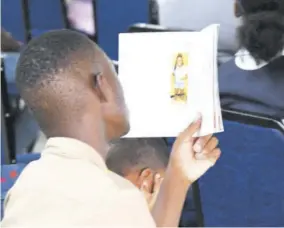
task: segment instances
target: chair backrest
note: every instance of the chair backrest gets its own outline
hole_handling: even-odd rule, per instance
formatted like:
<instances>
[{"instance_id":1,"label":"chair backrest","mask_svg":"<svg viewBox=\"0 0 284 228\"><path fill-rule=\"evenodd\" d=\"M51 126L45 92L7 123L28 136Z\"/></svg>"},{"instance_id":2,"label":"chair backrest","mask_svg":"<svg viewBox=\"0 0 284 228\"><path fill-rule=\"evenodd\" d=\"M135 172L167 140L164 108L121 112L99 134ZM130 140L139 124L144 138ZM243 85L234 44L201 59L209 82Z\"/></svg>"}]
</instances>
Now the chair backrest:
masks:
<instances>
[{"instance_id":1,"label":"chair backrest","mask_svg":"<svg viewBox=\"0 0 284 228\"><path fill-rule=\"evenodd\" d=\"M24 5L25 10L26 14L26 19L27 27L29 31L31 38L41 35L41 34L50 30L67 28L68 26L67 18L64 0L23 0L25 4Z\"/></svg>"},{"instance_id":2,"label":"chair backrest","mask_svg":"<svg viewBox=\"0 0 284 228\"><path fill-rule=\"evenodd\" d=\"M20 154L16 156L16 159L18 163L24 164L28 164L33 161L38 160L41 156L41 154L39 153L30 153L26 154Z\"/></svg>"},{"instance_id":3,"label":"chair backrest","mask_svg":"<svg viewBox=\"0 0 284 228\"><path fill-rule=\"evenodd\" d=\"M113 60L118 60L118 34L126 31L131 24L141 22L146 24L149 20L149 4L148 0L114 0L96 0L96 22L97 42L106 52Z\"/></svg>"},{"instance_id":4,"label":"chair backrest","mask_svg":"<svg viewBox=\"0 0 284 228\"><path fill-rule=\"evenodd\" d=\"M15 76L16 66L20 53L14 52L10 52L8 53L2 53L3 55L2 59L4 68L5 70L5 77L7 85L7 93L10 95L19 95L18 91L15 84Z\"/></svg>"},{"instance_id":5,"label":"chair backrest","mask_svg":"<svg viewBox=\"0 0 284 228\"><path fill-rule=\"evenodd\" d=\"M3 109L3 104L1 101L1 165L4 164L8 164L10 163L10 159L9 154L10 154L9 149L9 144L8 144L6 128L5 119Z\"/></svg>"},{"instance_id":6,"label":"chair backrest","mask_svg":"<svg viewBox=\"0 0 284 228\"><path fill-rule=\"evenodd\" d=\"M2 64L1 75L1 86L2 112L5 114L1 117L3 118L2 127L2 141L7 143L9 149L4 151L8 153L8 161L6 158L6 164L7 161L14 162L15 158L15 154L22 153L26 151L30 152L30 147L34 142L38 135L39 130L39 126L30 112L27 108L22 109L14 108L9 104L11 104L10 99L17 99L19 96L15 83L15 73L16 63L19 57L19 53L5 53L1 59Z\"/></svg>"},{"instance_id":7,"label":"chair backrest","mask_svg":"<svg viewBox=\"0 0 284 228\"><path fill-rule=\"evenodd\" d=\"M189 31L193 31L191 30L187 30L179 28L172 28L166 27L159 25L154 24L140 23L136 23L129 26L128 31L129 32L169 32L173 31L171 32L177 31L175 32L181 31L179 32Z\"/></svg>"},{"instance_id":8,"label":"chair backrest","mask_svg":"<svg viewBox=\"0 0 284 228\"><path fill-rule=\"evenodd\" d=\"M5 64L4 66L2 55L1 58L1 158L5 159L0 163L4 163L8 164L14 161L15 159L15 136L13 124L13 114L10 105L9 98L7 90L7 83L5 73Z\"/></svg>"},{"instance_id":9,"label":"chair backrest","mask_svg":"<svg viewBox=\"0 0 284 228\"><path fill-rule=\"evenodd\" d=\"M3 216L3 205L5 197L10 188L12 187L20 174L24 168L25 168L26 164L14 164L10 165L1 165L1 220Z\"/></svg>"},{"instance_id":10,"label":"chair backrest","mask_svg":"<svg viewBox=\"0 0 284 228\"><path fill-rule=\"evenodd\" d=\"M68 26L66 11L64 2L66 1L64 0L3 0L1 1L2 5L1 10L2 25L7 31L11 33L14 38L24 43L28 42L30 39L50 30L57 29L67 28Z\"/></svg>"},{"instance_id":11,"label":"chair backrest","mask_svg":"<svg viewBox=\"0 0 284 228\"><path fill-rule=\"evenodd\" d=\"M1 165L1 193L6 193L13 185L24 168L25 168L26 164L22 163L19 163L17 164Z\"/></svg>"},{"instance_id":12,"label":"chair backrest","mask_svg":"<svg viewBox=\"0 0 284 228\"><path fill-rule=\"evenodd\" d=\"M26 37L25 24L23 18L23 14L22 1L20 0L2 0L1 3L1 15L2 25L7 31L11 33L14 38L19 41L24 42L26 41Z\"/></svg>"},{"instance_id":13,"label":"chair backrest","mask_svg":"<svg viewBox=\"0 0 284 228\"><path fill-rule=\"evenodd\" d=\"M284 172L284 127L281 122L271 119L229 111L223 111L225 132L218 135L222 152L222 156L214 167L210 170L198 181L200 202L201 207L197 214L203 216L203 222L204 226L248 226L284 226L284 180L283 176Z\"/></svg>"}]
</instances>

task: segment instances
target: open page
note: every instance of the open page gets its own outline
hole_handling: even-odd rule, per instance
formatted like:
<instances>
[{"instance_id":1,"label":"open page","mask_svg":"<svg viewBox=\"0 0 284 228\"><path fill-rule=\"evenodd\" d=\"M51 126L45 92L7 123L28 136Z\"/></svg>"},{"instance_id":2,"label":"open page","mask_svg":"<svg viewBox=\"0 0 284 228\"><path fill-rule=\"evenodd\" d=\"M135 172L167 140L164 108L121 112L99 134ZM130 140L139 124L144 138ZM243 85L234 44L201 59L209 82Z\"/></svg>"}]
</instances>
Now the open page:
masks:
<instances>
[{"instance_id":1,"label":"open page","mask_svg":"<svg viewBox=\"0 0 284 228\"><path fill-rule=\"evenodd\" d=\"M223 131L223 126L220 108L219 96L217 80L217 51L218 25L212 25L199 32L128 33L119 35L119 76L124 90L126 102L129 108L131 129L129 133L126 137L175 137L182 131L194 120L198 113L202 114L203 120L201 130L196 136L206 135L212 133Z\"/></svg>"}]
</instances>

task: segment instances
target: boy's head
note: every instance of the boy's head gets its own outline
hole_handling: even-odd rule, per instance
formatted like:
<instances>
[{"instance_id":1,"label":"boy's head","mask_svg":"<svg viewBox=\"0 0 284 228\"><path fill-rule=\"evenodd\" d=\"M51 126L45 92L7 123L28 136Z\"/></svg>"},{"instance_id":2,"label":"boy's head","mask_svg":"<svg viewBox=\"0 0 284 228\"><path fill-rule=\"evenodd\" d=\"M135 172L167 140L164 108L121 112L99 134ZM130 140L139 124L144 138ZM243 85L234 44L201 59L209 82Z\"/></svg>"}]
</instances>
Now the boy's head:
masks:
<instances>
[{"instance_id":1,"label":"boy's head","mask_svg":"<svg viewBox=\"0 0 284 228\"><path fill-rule=\"evenodd\" d=\"M110 170L126 178L139 188L146 182L150 189L154 189L154 177L158 172L163 178L166 167L168 163L169 157L169 152L165 140L158 138L149 138L137 139L133 138L129 139L124 138L118 140L111 143L110 148L106 162L107 165Z\"/></svg>"},{"instance_id":2,"label":"boy's head","mask_svg":"<svg viewBox=\"0 0 284 228\"><path fill-rule=\"evenodd\" d=\"M69 137L79 139L90 145L102 153L106 142L120 137L129 131L128 111L124 99L123 91L112 63L103 50L86 36L80 33L69 30L54 30L43 34L30 41L23 49L17 63L16 72L16 84L21 96L27 105L32 111L36 120L47 137Z\"/></svg>"}]
</instances>

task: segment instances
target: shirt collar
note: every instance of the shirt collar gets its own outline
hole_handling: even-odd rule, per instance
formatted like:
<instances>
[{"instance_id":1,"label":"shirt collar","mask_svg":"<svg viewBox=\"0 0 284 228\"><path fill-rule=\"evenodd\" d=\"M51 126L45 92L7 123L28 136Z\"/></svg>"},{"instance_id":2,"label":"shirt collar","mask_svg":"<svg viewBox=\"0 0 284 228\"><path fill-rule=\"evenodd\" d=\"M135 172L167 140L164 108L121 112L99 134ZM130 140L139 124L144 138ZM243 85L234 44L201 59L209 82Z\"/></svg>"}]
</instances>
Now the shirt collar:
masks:
<instances>
[{"instance_id":1,"label":"shirt collar","mask_svg":"<svg viewBox=\"0 0 284 228\"><path fill-rule=\"evenodd\" d=\"M48 138L45 148L43 152L43 156L45 154L55 154L64 157L72 159L78 159L87 160L93 163L94 163L100 168L107 171L107 167L104 160L101 156L97 151L87 144L81 141L72 138L58 137Z\"/></svg>"},{"instance_id":2,"label":"shirt collar","mask_svg":"<svg viewBox=\"0 0 284 228\"><path fill-rule=\"evenodd\" d=\"M235 63L240 69L245 70L256 70L261 68L267 65L270 62L261 61L258 65L256 62L249 52L248 50L244 49L240 49L235 55ZM284 48L282 52L280 55L280 56L284 56Z\"/></svg>"}]
</instances>

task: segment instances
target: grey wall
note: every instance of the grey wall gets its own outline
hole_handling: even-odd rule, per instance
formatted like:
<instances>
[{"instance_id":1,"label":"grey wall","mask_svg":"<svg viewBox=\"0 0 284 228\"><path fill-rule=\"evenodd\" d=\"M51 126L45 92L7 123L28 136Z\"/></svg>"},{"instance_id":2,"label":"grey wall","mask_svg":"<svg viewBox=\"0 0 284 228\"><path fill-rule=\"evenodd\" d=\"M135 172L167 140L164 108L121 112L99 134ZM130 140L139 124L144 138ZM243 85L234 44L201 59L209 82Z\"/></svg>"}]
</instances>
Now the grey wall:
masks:
<instances>
[{"instance_id":1,"label":"grey wall","mask_svg":"<svg viewBox=\"0 0 284 228\"><path fill-rule=\"evenodd\" d=\"M235 29L239 22L239 21L234 15L234 0L157 0L159 5L160 20L160 24L164 26L185 28L195 30L199 30L203 28L212 23L217 23L221 25L220 30L219 45L219 49L231 50L235 51L237 47L235 35Z\"/></svg>"}]
</instances>

